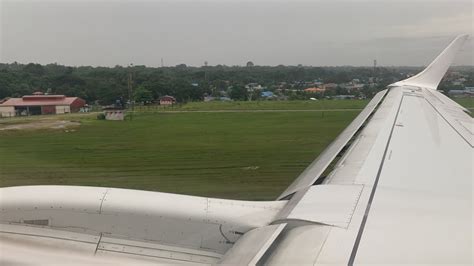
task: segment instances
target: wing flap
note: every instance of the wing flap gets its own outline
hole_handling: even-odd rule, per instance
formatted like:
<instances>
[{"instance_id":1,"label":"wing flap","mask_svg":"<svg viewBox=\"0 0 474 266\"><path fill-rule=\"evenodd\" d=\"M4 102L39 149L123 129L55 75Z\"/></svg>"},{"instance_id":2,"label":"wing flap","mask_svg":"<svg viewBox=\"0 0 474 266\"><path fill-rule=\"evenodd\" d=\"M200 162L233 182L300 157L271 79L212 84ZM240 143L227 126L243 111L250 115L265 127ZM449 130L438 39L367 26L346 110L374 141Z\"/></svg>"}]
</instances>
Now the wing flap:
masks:
<instances>
[{"instance_id":1,"label":"wing flap","mask_svg":"<svg viewBox=\"0 0 474 266\"><path fill-rule=\"evenodd\" d=\"M344 148L373 112L388 91L384 90L375 95L366 107L362 111L342 133L309 165L287 189L280 195L278 199L282 199L298 191L314 184L315 182L339 153Z\"/></svg>"},{"instance_id":2,"label":"wing flap","mask_svg":"<svg viewBox=\"0 0 474 266\"><path fill-rule=\"evenodd\" d=\"M276 224L274 225L270 225L254 229L244 234L224 256L220 262L220 264L227 265L256 265L270 247L286 226L286 224Z\"/></svg>"},{"instance_id":3,"label":"wing flap","mask_svg":"<svg viewBox=\"0 0 474 266\"><path fill-rule=\"evenodd\" d=\"M203 264L207 265L214 264L222 257L222 255L214 252L210 252L199 250L173 246L144 241L137 241L125 239L106 237L102 237L97 247L97 253L104 254L114 255L118 253L124 255L130 255L140 257L146 257L150 259L164 259L174 263L177 261L184 262L188 262L196 264Z\"/></svg>"},{"instance_id":4,"label":"wing flap","mask_svg":"<svg viewBox=\"0 0 474 266\"><path fill-rule=\"evenodd\" d=\"M288 220L299 220L347 228L363 188L363 185L317 185L309 188L296 205L290 210L288 214L281 218L283 221Z\"/></svg>"}]
</instances>

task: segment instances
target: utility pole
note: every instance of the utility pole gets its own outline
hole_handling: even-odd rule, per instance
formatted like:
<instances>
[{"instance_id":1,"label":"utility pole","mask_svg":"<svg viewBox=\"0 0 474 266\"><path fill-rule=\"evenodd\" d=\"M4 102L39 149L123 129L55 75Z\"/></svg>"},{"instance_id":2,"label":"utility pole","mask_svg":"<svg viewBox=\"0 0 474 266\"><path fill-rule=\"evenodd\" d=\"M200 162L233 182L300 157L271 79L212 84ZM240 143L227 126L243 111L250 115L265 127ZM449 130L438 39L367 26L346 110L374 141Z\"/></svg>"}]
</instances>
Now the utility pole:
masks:
<instances>
[{"instance_id":1,"label":"utility pole","mask_svg":"<svg viewBox=\"0 0 474 266\"><path fill-rule=\"evenodd\" d=\"M133 93L132 76L132 71L130 67L134 65L132 64L130 64L129 69L128 78L127 87L128 85L129 101L129 107L131 108L130 119L131 121L133 118L134 107L133 98Z\"/></svg>"},{"instance_id":2,"label":"utility pole","mask_svg":"<svg viewBox=\"0 0 474 266\"><path fill-rule=\"evenodd\" d=\"M374 60L373 68L374 78L376 74L377 63L377 61L375 58Z\"/></svg>"},{"instance_id":3,"label":"utility pole","mask_svg":"<svg viewBox=\"0 0 474 266\"><path fill-rule=\"evenodd\" d=\"M161 59L161 66L163 69L164 66L164 62L162 57Z\"/></svg>"}]
</instances>

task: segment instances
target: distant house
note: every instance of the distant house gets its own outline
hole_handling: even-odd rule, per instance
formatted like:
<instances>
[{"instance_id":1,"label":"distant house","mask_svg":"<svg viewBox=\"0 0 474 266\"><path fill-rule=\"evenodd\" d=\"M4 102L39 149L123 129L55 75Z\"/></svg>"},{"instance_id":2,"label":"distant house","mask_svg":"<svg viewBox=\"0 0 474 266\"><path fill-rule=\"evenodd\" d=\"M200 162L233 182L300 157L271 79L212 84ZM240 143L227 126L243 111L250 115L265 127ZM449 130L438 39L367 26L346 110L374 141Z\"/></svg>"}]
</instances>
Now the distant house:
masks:
<instances>
[{"instance_id":1,"label":"distant house","mask_svg":"<svg viewBox=\"0 0 474 266\"><path fill-rule=\"evenodd\" d=\"M271 98L275 96L274 95L273 92L269 91L264 91L261 93L261 97L267 98Z\"/></svg>"},{"instance_id":2,"label":"distant house","mask_svg":"<svg viewBox=\"0 0 474 266\"><path fill-rule=\"evenodd\" d=\"M353 95L336 95L331 98L339 100L349 99L353 99L356 97Z\"/></svg>"},{"instance_id":3,"label":"distant house","mask_svg":"<svg viewBox=\"0 0 474 266\"><path fill-rule=\"evenodd\" d=\"M340 85L340 87L341 87L348 90L349 91L357 91L362 89L365 85L366 84L359 84L350 82L345 84Z\"/></svg>"},{"instance_id":4,"label":"distant house","mask_svg":"<svg viewBox=\"0 0 474 266\"><path fill-rule=\"evenodd\" d=\"M321 87L319 86L323 85L323 82L319 80L314 80L313 83L314 86Z\"/></svg>"},{"instance_id":5,"label":"distant house","mask_svg":"<svg viewBox=\"0 0 474 266\"><path fill-rule=\"evenodd\" d=\"M310 87L312 88L308 88L304 89L305 92L312 93L321 93L325 92L325 89L317 87Z\"/></svg>"},{"instance_id":6,"label":"distant house","mask_svg":"<svg viewBox=\"0 0 474 266\"><path fill-rule=\"evenodd\" d=\"M328 84L324 84L320 87L326 90L335 89L339 86L338 85L334 83L326 83Z\"/></svg>"},{"instance_id":7,"label":"distant house","mask_svg":"<svg viewBox=\"0 0 474 266\"><path fill-rule=\"evenodd\" d=\"M55 114L61 114L74 112L78 112L81 108L85 106L86 102L82 99L78 97L67 97L63 95L45 95L41 92L37 92L33 95L26 95L21 98L11 98L7 99L0 104L0 116L5 117L28 115Z\"/></svg>"},{"instance_id":8,"label":"distant house","mask_svg":"<svg viewBox=\"0 0 474 266\"><path fill-rule=\"evenodd\" d=\"M257 90L262 90L263 88L260 84L256 83L250 83L246 85L245 88L249 91L251 92Z\"/></svg>"},{"instance_id":9,"label":"distant house","mask_svg":"<svg viewBox=\"0 0 474 266\"><path fill-rule=\"evenodd\" d=\"M450 95L454 97L474 97L474 87L465 87L465 89L463 90L451 90L447 93Z\"/></svg>"},{"instance_id":10,"label":"distant house","mask_svg":"<svg viewBox=\"0 0 474 266\"><path fill-rule=\"evenodd\" d=\"M204 98L204 102L208 102L216 100L215 99L215 97L211 96L205 96Z\"/></svg>"},{"instance_id":11,"label":"distant house","mask_svg":"<svg viewBox=\"0 0 474 266\"><path fill-rule=\"evenodd\" d=\"M223 96L218 98L220 99L218 100L223 101L231 101L233 100L229 97Z\"/></svg>"},{"instance_id":12,"label":"distant house","mask_svg":"<svg viewBox=\"0 0 474 266\"><path fill-rule=\"evenodd\" d=\"M166 96L161 97L160 100L160 105L172 105L176 103L176 99L172 96L164 95Z\"/></svg>"}]
</instances>

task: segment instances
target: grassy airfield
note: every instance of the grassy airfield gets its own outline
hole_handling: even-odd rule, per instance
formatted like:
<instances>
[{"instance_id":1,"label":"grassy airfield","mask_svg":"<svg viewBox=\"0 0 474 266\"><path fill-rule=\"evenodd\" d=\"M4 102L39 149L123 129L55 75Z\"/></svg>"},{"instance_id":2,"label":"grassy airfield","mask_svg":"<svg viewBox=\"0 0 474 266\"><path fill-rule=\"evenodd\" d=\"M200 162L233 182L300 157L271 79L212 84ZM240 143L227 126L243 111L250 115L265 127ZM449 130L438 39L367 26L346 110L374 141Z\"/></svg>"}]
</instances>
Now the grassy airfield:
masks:
<instances>
[{"instance_id":1,"label":"grassy airfield","mask_svg":"<svg viewBox=\"0 0 474 266\"><path fill-rule=\"evenodd\" d=\"M353 109L362 108L368 101L345 100L341 101L297 102L264 102L265 108L255 108L256 103L230 103L226 106L217 108L220 103L199 103L181 106L178 111L199 111L238 110L234 112L148 112L142 109L133 115L133 120L120 122L96 120L96 114L79 114L7 119L0 120L0 186L32 185L47 184L100 186L117 187L237 199L268 200L276 198L298 175L355 117L361 111ZM71 126L64 128L32 128L9 130L1 130L2 127L48 121L49 120L72 121ZM317 111L323 107L334 111ZM249 110L278 110L267 112ZM300 110L295 113L287 110Z\"/></svg>"},{"instance_id":2,"label":"grassy airfield","mask_svg":"<svg viewBox=\"0 0 474 266\"><path fill-rule=\"evenodd\" d=\"M286 110L291 111L312 110L316 111L325 110L348 109L362 109L368 102L368 100L320 100L318 101L224 101L202 102L192 102L182 105L177 105L173 107L167 107L143 106L136 109L140 111L152 111L156 110L161 111L245 111L268 110Z\"/></svg>"}]
</instances>

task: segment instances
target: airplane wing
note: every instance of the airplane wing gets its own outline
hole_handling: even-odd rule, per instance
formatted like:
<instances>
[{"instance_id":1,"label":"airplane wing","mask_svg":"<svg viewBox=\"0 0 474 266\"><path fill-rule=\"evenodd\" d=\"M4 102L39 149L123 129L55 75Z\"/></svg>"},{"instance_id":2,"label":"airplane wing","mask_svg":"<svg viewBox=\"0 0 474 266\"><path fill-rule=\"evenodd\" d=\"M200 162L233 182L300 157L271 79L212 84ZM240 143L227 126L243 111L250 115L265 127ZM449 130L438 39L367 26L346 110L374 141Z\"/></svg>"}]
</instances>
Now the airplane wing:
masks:
<instances>
[{"instance_id":1,"label":"airplane wing","mask_svg":"<svg viewBox=\"0 0 474 266\"><path fill-rule=\"evenodd\" d=\"M474 122L465 109L435 89L439 83L467 36L459 36L421 73L409 79L392 84L386 90L379 92L359 115L323 153L274 201L262 202L215 199L163 193L106 188L55 186L10 187L0 189L0 263L5 264L125 264L156 264L289 265L420 264L473 265L473 146Z\"/></svg>"},{"instance_id":2,"label":"airplane wing","mask_svg":"<svg viewBox=\"0 0 474 266\"><path fill-rule=\"evenodd\" d=\"M391 264L430 265L434 264L453 265L473 265L473 165L474 123L466 110L440 92L436 88L467 36L459 36L421 73L409 79L390 85L388 89L379 93L359 116L301 175L279 198L289 200L274 223L287 223L286 228L261 260L264 265L374 265ZM335 166L327 177L322 174L332 162Z\"/></svg>"}]
</instances>

